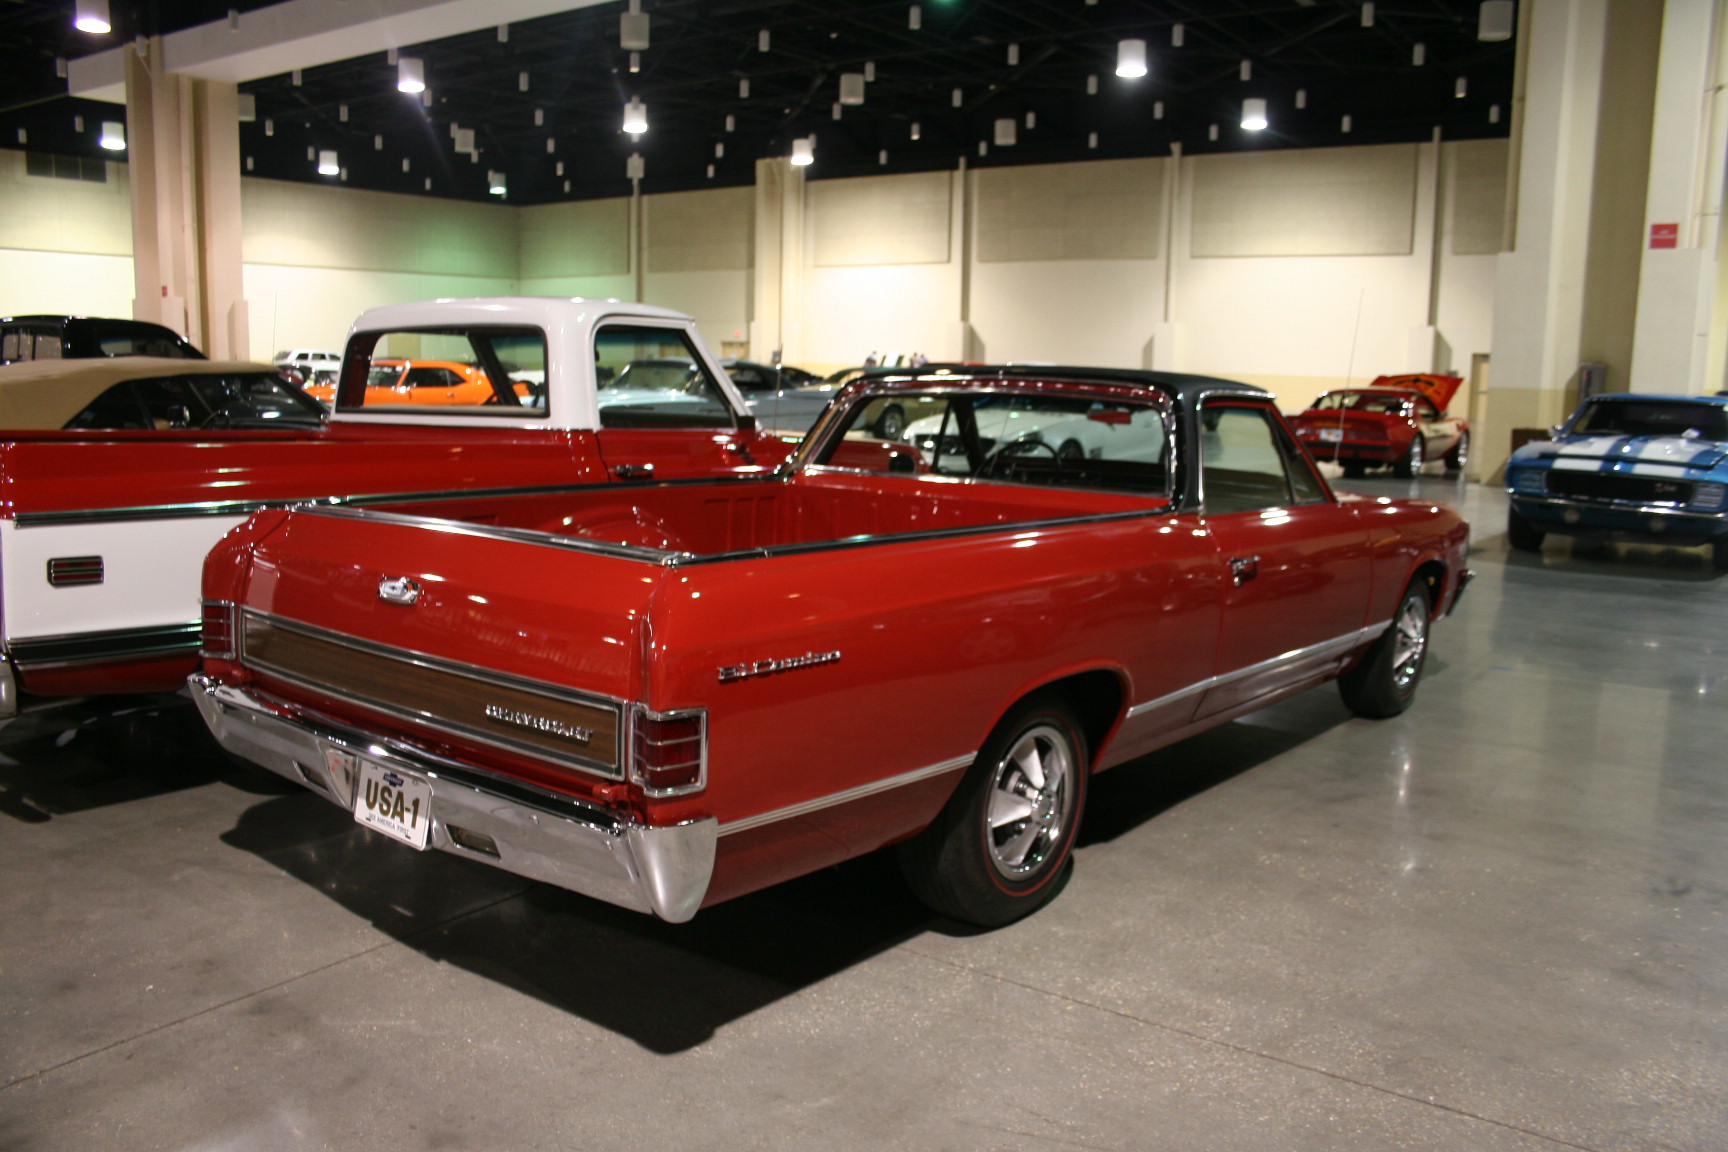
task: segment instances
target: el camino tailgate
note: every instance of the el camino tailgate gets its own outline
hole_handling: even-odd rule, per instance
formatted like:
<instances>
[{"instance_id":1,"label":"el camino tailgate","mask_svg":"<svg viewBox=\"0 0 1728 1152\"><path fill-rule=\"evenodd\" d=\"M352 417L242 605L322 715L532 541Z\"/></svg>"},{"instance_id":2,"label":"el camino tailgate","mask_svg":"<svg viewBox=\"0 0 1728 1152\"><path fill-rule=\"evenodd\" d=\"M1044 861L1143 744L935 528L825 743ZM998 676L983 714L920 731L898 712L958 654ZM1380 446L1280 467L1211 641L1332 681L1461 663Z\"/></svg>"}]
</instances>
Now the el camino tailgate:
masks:
<instances>
[{"instance_id":1,"label":"el camino tailgate","mask_svg":"<svg viewBox=\"0 0 1728 1152\"><path fill-rule=\"evenodd\" d=\"M365 514L300 511L258 543L239 603L240 662L282 694L319 697L319 708L345 720L344 705L389 714L407 731L424 731L440 740L482 744L615 777L622 772L623 703L637 696L642 621L661 572L657 564L624 556L594 554L477 532L452 522Z\"/></svg>"}]
</instances>

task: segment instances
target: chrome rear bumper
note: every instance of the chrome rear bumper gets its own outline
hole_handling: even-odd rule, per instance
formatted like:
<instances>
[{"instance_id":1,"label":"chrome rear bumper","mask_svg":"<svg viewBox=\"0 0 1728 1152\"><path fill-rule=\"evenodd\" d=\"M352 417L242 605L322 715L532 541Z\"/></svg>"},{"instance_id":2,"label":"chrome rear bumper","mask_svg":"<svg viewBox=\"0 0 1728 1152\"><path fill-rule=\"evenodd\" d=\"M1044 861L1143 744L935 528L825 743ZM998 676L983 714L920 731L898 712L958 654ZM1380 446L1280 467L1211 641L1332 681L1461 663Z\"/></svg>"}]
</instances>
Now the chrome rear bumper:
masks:
<instances>
[{"instance_id":1,"label":"chrome rear bumper","mask_svg":"<svg viewBox=\"0 0 1728 1152\"><path fill-rule=\"evenodd\" d=\"M669 827L647 827L600 807L431 757L380 737L274 708L255 695L196 673L187 680L192 696L215 738L229 751L318 792L344 809L352 809L352 782L331 770L332 752L365 758L427 781L433 792L433 817L428 846L673 922L688 921L702 904L713 871L718 825L712 817ZM497 854L473 847L490 842Z\"/></svg>"}]
</instances>

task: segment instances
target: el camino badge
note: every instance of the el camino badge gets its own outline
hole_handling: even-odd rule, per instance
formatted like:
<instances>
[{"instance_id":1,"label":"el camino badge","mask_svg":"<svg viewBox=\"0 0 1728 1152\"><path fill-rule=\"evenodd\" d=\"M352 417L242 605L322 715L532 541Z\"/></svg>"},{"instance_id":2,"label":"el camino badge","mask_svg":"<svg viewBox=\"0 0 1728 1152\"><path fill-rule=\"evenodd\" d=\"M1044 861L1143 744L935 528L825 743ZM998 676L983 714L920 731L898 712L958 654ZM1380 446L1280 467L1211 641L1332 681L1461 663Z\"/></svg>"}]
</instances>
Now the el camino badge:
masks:
<instances>
[{"instance_id":1,"label":"el camino badge","mask_svg":"<svg viewBox=\"0 0 1728 1152\"><path fill-rule=\"evenodd\" d=\"M594 733L592 729L569 724L552 718L508 708L497 704L486 704L483 711L486 717L507 724L537 732L560 737L586 745L591 741Z\"/></svg>"},{"instance_id":2,"label":"el camino badge","mask_svg":"<svg viewBox=\"0 0 1728 1152\"><path fill-rule=\"evenodd\" d=\"M408 577L382 577L378 585L378 598L387 602L408 605L415 604L421 592L421 588L418 582Z\"/></svg>"},{"instance_id":3,"label":"el camino badge","mask_svg":"<svg viewBox=\"0 0 1728 1152\"><path fill-rule=\"evenodd\" d=\"M756 677L767 676L786 671L834 663L840 660L841 652L836 650L822 653L810 652L796 657L757 660L753 662L719 667L719 682L724 683Z\"/></svg>"}]
</instances>

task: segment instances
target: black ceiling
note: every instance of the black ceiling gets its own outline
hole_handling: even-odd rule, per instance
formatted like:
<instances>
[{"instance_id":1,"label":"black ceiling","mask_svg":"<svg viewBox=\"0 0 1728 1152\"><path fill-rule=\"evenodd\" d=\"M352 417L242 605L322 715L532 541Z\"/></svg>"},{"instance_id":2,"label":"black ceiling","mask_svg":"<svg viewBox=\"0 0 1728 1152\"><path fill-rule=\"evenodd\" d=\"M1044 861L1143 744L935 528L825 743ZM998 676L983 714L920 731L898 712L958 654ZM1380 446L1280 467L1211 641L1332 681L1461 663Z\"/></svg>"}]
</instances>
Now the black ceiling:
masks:
<instances>
[{"instance_id":1,"label":"black ceiling","mask_svg":"<svg viewBox=\"0 0 1728 1152\"><path fill-rule=\"evenodd\" d=\"M627 194L626 156L643 155L645 193L753 183L755 159L788 153L793 137L816 135L812 178L978 166L1167 154L1178 141L1186 153L1398 142L1504 136L1509 127L1515 43L1477 40L1478 0L1381 0L1368 27L1356 0L923 0L920 29L910 29L908 0L644 0L652 40L634 75L619 42L620 2L559 14L400 49L425 60L431 106L395 90L396 69L379 53L242 84L257 99L257 121L241 125L241 150L257 176L319 183L308 149L336 149L351 187L487 201L487 171L507 174L509 203L530 204ZM266 6L245 0L112 1L115 33L97 38L71 29L72 0L0 0L0 146L97 157L97 121L116 118L117 107L68 98L54 60L101 50L140 34L165 33ZM1131 82L1114 76L1117 41L1130 36L1147 40L1150 75ZM841 73L861 71L875 67L864 103L832 116ZM646 103L651 129L635 143L621 131L622 105L633 95ZM1238 127L1243 99L1266 98L1272 126L1257 134ZM1016 120L1017 143L978 152L1002 117ZM451 122L476 129L477 162L453 150ZM1177 23L1185 43L1171 46Z\"/></svg>"}]
</instances>

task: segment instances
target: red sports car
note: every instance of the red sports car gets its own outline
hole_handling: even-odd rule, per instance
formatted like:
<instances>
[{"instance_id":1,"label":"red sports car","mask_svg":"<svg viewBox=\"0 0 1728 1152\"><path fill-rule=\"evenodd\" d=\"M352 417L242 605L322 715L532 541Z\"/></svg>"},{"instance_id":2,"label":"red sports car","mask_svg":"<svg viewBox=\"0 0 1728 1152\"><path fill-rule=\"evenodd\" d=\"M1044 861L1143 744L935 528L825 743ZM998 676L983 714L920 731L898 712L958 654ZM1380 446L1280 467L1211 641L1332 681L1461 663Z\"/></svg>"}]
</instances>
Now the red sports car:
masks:
<instances>
[{"instance_id":1,"label":"red sports car","mask_svg":"<svg viewBox=\"0 0 1728 1152\"><path fill-rule=\"evenodd\" d=\"M1461 377L1429 374L1377 377L1368 388L1335 390L1321 395L1310 408L1290 420L1299 438L1317 460L1340 463L1347 478L1361 477L1369 466L1390 466L1398 477L1410 477L1426 462L1442 459L1448 474L1456 474L1466 466L1469 448L1469 430L1466 420L1448 415L1445 408L1463 381Z\"/></svg>"}]
</instances>

